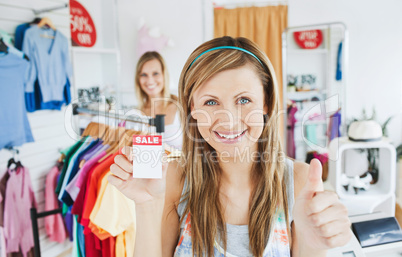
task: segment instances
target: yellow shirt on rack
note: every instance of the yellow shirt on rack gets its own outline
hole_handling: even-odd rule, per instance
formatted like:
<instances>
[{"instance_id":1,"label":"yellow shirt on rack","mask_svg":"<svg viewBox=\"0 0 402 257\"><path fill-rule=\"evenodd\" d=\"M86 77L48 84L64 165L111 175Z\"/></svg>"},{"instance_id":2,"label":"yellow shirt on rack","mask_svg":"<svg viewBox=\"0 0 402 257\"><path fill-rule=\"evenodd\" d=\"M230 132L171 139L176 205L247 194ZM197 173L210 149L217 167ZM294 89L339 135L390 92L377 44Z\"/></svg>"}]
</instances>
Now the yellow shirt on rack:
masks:
<instances>
[{"instance_id":1,"label":"yellow shirt on rack","mask_svg":"<svg viewBox=\"0 0 402 257\"><path fill-rule=\"evenodd\" d=\"M92 211L90 219L93 226L97 227L98 231L96 232L102 232L100 236L108 234L113 236L117 236L116 241L116 256L133 256L134 252L135 236L135 203L119 191L113 186L107 183L107 176L112 173L109 172L102 180L102 186L106 185L101 199L97 199L97 208ZM121 255L123 250L125 251L126 255Z\"/></svg>"},{"instance_id":2,"label":"yellow shirt on rack","mask_svg":"<svg viewBox=\"0 0 402 257\"><path fill-rule=\"evenodd\" d=\"M105 194L107 183L108 185L107 179L106 179L109 174L111 174L110 169L103 177L98 185L99 190L98 193L95 203L90 215L90 222L88 226L95 235L101 240L103 240L110 237L112 235L100 227L96 225L93 221L96 216L99 212L100 207L103 200L104 192Z\"/></svg>"}]
</instances>

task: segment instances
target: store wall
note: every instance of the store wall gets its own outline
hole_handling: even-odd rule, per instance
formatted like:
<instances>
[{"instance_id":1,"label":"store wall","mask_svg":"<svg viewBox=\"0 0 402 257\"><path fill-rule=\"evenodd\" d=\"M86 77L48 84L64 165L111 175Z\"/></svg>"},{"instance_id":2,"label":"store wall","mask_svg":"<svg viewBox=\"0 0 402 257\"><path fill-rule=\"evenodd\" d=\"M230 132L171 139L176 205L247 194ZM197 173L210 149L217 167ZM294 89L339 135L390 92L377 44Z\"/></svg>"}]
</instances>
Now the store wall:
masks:
<instances>
[{"instance_id":1,"label":"store wall","mask_svg":"<svg viewBox=\"0 0 402 257\"><path fill-rule=\"evenodd\" d=\"M23 165L29 170L31 178L33 189L38 206L38 212L44 211L44 191L46 175L55 164L60 155L58 151L75 142L66 132L65 125L65 108L61 111L53 111L45 110L27 114L35 142L26 144L18 148L20 152L19 158ZM35 17L32 9L39 10L61 5L69 0L21 0L17 1L11 0L0 0L0 28L14 37L15 28L20 24L32 21ZM45 231L43 218L38 220L40 235L41 252L43 257L54 257L70 248L71 244L67 241L63 244L48 241ZM64 9L41 14L41 16L49 17L53 22L56 28L63 33L66 37L70 38L69 27L69 13L67 8ZM7 162L12 156L11 152L0 148L0 177L2 177L7 166Z\"/></svg>"},{"instance_id":2,"label":"store wall","mask_svg":"<svg viewBox=\"0 0 402 257\"><path fill-rule=\"evenodd\" d=\"M340 21L345 23L349 31L349 57L348 84L346 91L347 111L348 117L359 117L364 107L370 116L374 106L376 110L378 119L382 124L390 115L397 115L388 125L389 136L396 145L402 143L402 43L401 27L402 23L402 2L397 0L372 1L358 0L353 1L343 0L289 0L289 26L297 26Z\"/></svg>"}]
</instances>

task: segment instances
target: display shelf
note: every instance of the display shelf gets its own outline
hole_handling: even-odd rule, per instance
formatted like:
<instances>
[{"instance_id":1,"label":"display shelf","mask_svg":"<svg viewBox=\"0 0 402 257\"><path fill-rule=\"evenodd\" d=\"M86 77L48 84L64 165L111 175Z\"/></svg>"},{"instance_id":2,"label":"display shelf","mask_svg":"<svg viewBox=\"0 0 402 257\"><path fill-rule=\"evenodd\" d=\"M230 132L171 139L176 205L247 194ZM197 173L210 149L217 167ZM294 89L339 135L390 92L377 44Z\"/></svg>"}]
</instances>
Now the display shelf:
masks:
<instances>
[{"instance_id":1,"label":"display shelf","mask_svg":"<svg viewBox=\"0 0 402 257\"><path fill-rule=\"evenodd\" d=\"M395 148L390 144L388 139L384 138L383 140L371 142L358 142L350 141L347 137L333 139L329 146L329 180L339 197L342 203L344 203L348 209L350 215L359 215L371 213L375 211L383 212L389 216L393 216L395 212L395 195L396 161L395 163L396 153ZM349 185L349 189L347 192L341 184L341 176L344 172L348 176L347 170L362 173L364 173L367 167L361 165L357 157L352 154L358 149L369 149L372 148L379 148L379 156L377 161L378 165L378 180L375 185L373 183L367 191L360 190L358 194L354 193L353 185ZM363 159L363 164L367 161ZM354 176L363 174L354 174ZM365 156L361 158L367 158Z\"/></svg>"},{"instance_id":2,"label":"display shelf","mask_svg":"<svg viewBox=\"0 0 402 257\"><path fill-rule=\"evenodd\" d=\"M327 139L327 137L317 137L317 140L326 141ZM297 142L304 141L304 138L298 138L294 140ZM308 146L307 144L306 147Z\"/></svg>"},{"instance_id":3,"label":"display shelf","mask_svg":"<svg viewBox=\"0 0 402 257\"><path fill-rule=\"evenodd\" d=\"M328 50L324 48L325 49L291 49L287 50L289 54L328 54Z\"/></svg>"},{"instance_id":4,"label":"display shelf","mask_svg":"<svg viewBox=\"0 0 402 257\"><path fill-rule=\"evenodd\" d=\"M324 122L306 122L302 125L297 123L293 135L302 133L301 128L305 128L307 124L317 125L317 137L326 135L324 128L329 125L330 117L337 109L341 114L340 131L343 135L345 128L346 107L345 102L345 88L347 77L347 51L348 47L346 25L336 22L332 23L320 24L296 27L288 27L282 34L282 65L283 97L283 109L288 110L289 99L296 102L297 111L293 116L298 120L302 120L312 112L322 113L328 120ZM294 32L309 31L310 30L321 30L323 35L322 42L314 49L303 49L295 39ZM304 161L306 154L310 149L320 152L327 150L329 141L327 140L325 146L314 146L307 143L298 145L296 148L300 148L295 157L298 161ZM309 88L313 91L301 91L291 92L288 87L290 85L295 85L297 89ZM338 65L342 68L342 78L336 77ZM338 58L338 49L342 41L342 47L341 58ZM284 127L288 127L288 118L286 113L284 121ZM289 138L285 137L285 144L289 146L286 142ZM292 153L291 149L286 150ZM317 97L318 99L311 100Z\"/></svg>"},{"instance_id":5,"label":"display shelf","mask_svg":"<svg viewBox=\"0 0 402 257\"><path fill-rule=\"evenodd\" d=\"M323 99L322 98L325 93L324 93L314 90L310 91L304 91L288 92L287 95L288 98L295 101L309 100L314 97L318 97L319 99Z\"/></svg>"}]
</instances>

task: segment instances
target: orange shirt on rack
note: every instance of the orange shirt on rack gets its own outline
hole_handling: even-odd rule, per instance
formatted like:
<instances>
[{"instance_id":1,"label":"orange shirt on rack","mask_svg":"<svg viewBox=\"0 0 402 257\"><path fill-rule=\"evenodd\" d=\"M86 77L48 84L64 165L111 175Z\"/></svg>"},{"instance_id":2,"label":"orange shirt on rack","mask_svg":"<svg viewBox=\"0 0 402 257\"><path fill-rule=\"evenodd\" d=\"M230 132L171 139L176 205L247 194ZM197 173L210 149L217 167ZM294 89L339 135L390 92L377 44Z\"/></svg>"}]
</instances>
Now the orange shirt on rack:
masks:
<instances>
[{"instance_id":1,"label":"orange shirt on rack","mask_svg":"<svg viewBox=\"0 0 402 257\"><path fill-rule=\"evenodd\" d=\"M108 183L107 178L107 176L111 174L110 169L107 172L99 182L98 180L98 187L99 189L97 197L93 208L90 215L90 220L88 226L91 230L99 239L103 240L111 236L112 235L103 229L104 228L99 227L93 223L94 217L98 214L101 203L102 203L104 194ZM106 218L104 219L109 219L108 213L101 212L101 215Z\"/></svg>"}]
</instances>

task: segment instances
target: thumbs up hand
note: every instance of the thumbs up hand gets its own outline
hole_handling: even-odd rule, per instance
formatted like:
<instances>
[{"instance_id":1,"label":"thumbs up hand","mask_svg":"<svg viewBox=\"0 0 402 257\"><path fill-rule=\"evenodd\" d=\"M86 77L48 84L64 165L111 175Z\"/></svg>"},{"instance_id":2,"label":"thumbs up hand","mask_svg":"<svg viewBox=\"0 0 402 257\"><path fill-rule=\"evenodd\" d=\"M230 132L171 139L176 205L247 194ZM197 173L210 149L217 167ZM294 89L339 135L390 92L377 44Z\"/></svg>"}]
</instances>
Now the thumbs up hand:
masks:
<instances>
[{"instance_id":1,"label":"thumbs up hand","mask_svg":"<svg viewBox=\"0 0 402 257\"><path fill-rule=\"evenodd\" d=\"M299 252L299 256L314 256L327 249L333 248L345 245L350 239L352 235L350 228L351 223L348 217L346 207L340 202L338 197L334 192L324 191L323 188L321 163L317 159L313 159L310 164L306 183L297 196L295 202L293 210L294 224L296 232L297 243Z\"/></svg>"}]
</instances>

